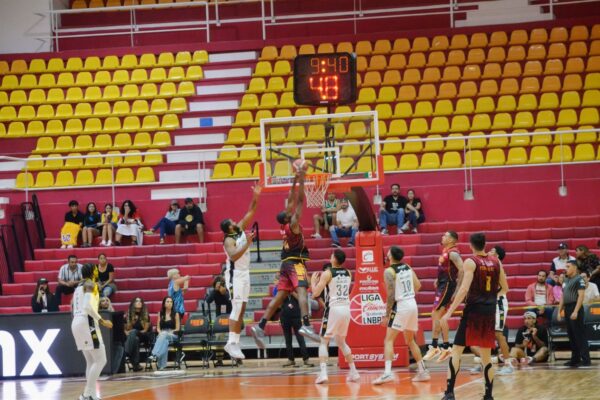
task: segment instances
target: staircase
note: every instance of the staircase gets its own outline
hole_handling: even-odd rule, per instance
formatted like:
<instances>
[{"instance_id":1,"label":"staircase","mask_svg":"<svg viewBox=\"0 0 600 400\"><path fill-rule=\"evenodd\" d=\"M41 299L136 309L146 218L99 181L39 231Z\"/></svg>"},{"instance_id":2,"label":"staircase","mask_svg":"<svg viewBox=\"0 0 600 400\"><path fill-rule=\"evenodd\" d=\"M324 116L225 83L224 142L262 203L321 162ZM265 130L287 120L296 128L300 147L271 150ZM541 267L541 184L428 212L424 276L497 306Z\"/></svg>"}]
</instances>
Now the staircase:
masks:
<instances>
[{"instance_id":1,"label":"staircase","mask_svg":"<svg viewBox=\"0 0 600 400\"><path fill-rule=\"evenodd\" d=\"M455 21L455 27L479 26L490 25L511 24L538 21L545 21L553 19L553 15L549 13L542 13L542 6L530 5L528 0L499 0L495 1L483 1L479 3L478 9L466 11L466 19Z\"/></svg>"}]
</instances>

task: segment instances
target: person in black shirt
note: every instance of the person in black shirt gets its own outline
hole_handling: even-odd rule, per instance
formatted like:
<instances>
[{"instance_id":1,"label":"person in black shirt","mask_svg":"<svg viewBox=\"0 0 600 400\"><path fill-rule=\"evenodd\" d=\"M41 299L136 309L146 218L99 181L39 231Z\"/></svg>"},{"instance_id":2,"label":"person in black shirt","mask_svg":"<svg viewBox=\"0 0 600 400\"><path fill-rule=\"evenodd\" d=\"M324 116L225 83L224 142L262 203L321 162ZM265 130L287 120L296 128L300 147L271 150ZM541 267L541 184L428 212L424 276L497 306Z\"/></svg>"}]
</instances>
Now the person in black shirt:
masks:
<instances>
[{"instance_id":1,"label":"person in black shirt","mask_svg":"<svg viewBox=\"0 0 600 400\"><path fill-rule=\"evenodd\" d=\"M32 312L38 313L41 312L55 312L59 311L58 304L48 285L48 280L45 278L40 278L37 283L36 288L32 296L31 303L32 308Z\"/></svg>"},{"instance_id":2,"label":"person in black shirt","mask_svg":"<svg viewBox=\"0 0 600 400\"><path fill-rule=\"evenodd\" d=\"M511 350L510 357L515 359L522 364L530 364L536 362L545 362L548 358L548 333L545 327L537 324L537 314L531 310L524 313L524 326L518 329L515 340L515 346Z\"/></svg>"},{"instance_id":3,"label":"person in black shirt","mask_svg":"<svg viewBox=\"0 0 600 400\"><path fill-rule=\"evenodd\" d=\"M78 209L79 203L75 200L71 200L69 203L70 211L66 213L64 218L64 222L69 222L83 226L84 222L84 215Z\"/></svg>"},{"instance_id":4,"label":"person in black shirt","mask_svg":"<svg viewBox=\"0 0 600 400\"><path fill-rule=\"evenodd\" d=\"M579 263L581 272L589 271L591 276L590 281L594 283L600 287L600 261L597 255L591 252L588 247L584 245L581 245L576 247L576 258Z\"/></svg>"},{"instance_id":5,"label":"person in black shirt","mask_svg":"<svg viewBox=\"0 0 600 400\"><path fill-rule=\"evenodd\" d=\"M98 257L98 263L96 267L98 274L98 284L100 293L102 297L108 298L118 290L114 281L114 268L112 264L108 263L106 255L102 252Z\"/></svg>"},{"instance_id":6,"label":"person in black shirt","mask_svg":"<svg viewBox=\"0 0 600 400\"><path fill-rule=\"evenodd\" d=\"M280 320L284 335L286 346L287 356L289 361L282 366L285 367L289 367L296 366L294 356L292 332L293 332L299 345L303 361L305 366L310 367L314 366L308 361L309 357L304 337L299 332L302 325L300 308L296 292L292 292L285 298L281 307Z\"/></svg>"},{"instance_id":7,"label":"person in black shirt","mask_svg":"<svg viewBox=\"0 0 600 400\"><path fill-rule=\"evenodd\" d=\"M398 234L404 233L400 229L404 223L405 215L405 210L407 202L407 199L399 194L400 188L399 184L391 184L391 194L385 197L382 202L379 217L379 226L380 224L382 234L387 235L388 231L386 226L391 225L396 225L398 228Z\"/></svg>"},{"instance_id":8,"label":"person in black shirt","mask_svg":"<svg viewBox=\"0 0 600 400\"><path fill-rule=\"evenodd\" d=\"M157 333L158 333L149 361L157 363L158 370L164 370L166 366L168 357L168 348L169 344L175 342L178 338L177 334L180 330L180 323L179 314L173 309L173 300L170 296L166 296L163 300L161 309L158 315Z\"/></svg>"},{"instance_id":9,"label":"person in black shirt","mask_svg":"<svg viewBox=\"0 0 600 400\"><path fill-rule=\"evenodd\" d=\"M61 249L72 248L77 245L78 238L81 232L81 228L83 227L84 220L84 216L78 209L79 203L75 200L71 200L69 203L70 211L65 214L64 220L64 224L61 230Z\"/></svg>"},{"instance_id":10,"label":"person in black shirt","mask_svg":"<svg viewBox=\"0 0 600 400\"><path fill-rule=\"evenodd\" d=\"M401 228L402 231L407 231L412 225L412 233L418 233L418 224L425 221L425 216L423 211L422 204L420 199L415 197L415 191L411 188L407 193L407 203L405 208L405 212L407 220Z\"/></svg>"},{"instance_id":11,"label":"person in black shirt","mask_svg":"<svg viewBox=\"0 0 600 400\"><path fill-rule=\"evenodd\" d=\"M97 210L95 203L89 202L86 208L86 214L84 215L84 219L82 233L82 247L91 247L93 242L94 237L99 236L100 232L98 228L101 221L101 214Z\"/></svg>"},{"instance_id":12,"label":"person in black shirt","mask_svg":"<svg viewBox=\"0 0 600 400\"><path fill-rule=\"evenodd\" d=\"M147 343L149 340L149 332L151 332L151 324L147 308L144 302L140 297L136 297L131 301L128 312L125 327L125 331L126 339L124 347L125 347L125 354L127 354L133 365L133 371L137 372L143 369L139 364L140 355L139 350L141 343Z\"/></svg>"},{"instance_id":13,"label":"person in black shirt","mask_svg":"<svg viewBox=\"0 0 600 400\"><path fill-rule=\"evenodd\" d=\"M200 243L204 243L204 225L203 214L200 208L195 204L191 198L185 198L185 207L181 209L178 222L175 231L175 242L180 244L182 235L196 232Z\"/></svg>"},{"instance_id":14,"label":"person in black shirt","mask_svg":"<svg viewBox=\"0 0 600 400\"><path fill-rule=\"evenodd\" d=\"M215 302L216 315L224 314L227 313L227 314L231 313L232 305L229 292L226 287L225 280L220 274L213 281L212 286L212 290L208 291L205 298L205 302L209 304Z\"/></svg>"}]
</instances>

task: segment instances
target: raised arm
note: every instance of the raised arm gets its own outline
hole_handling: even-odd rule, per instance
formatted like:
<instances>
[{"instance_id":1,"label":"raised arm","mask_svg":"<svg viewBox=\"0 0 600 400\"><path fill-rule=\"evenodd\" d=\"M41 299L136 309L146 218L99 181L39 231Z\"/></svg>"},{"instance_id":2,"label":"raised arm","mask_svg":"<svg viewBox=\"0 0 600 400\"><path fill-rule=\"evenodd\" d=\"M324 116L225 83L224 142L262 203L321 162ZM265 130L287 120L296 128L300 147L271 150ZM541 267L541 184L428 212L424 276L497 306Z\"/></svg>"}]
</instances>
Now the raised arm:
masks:
<instances>
[{"instance_id":1,"label":"raised arm","mask_svg":"<svg viewBox=\"0 0 600 400\"><path fill-rule=\"evenodd\" d=\"M258 202L259 197L263 186L257 184L257 185L253 187L253 197L250 204L249 209L245 215L239 223L239 227L243 230L245 230L246 226L250 223L255 214Z\"/></svg>"},{"instance_id":2,"label":"raised arm","mask_svg":"<svg viewBox=\"0 0 600 400\"><path fill-rule=\"evenodd\" d=\"M298 179L299 179L298 175L295 175L294 178L288 197L286 205L286 213L291 215L293 211L295 206L296 195L295 194L297 189Z\"/></svg>"},{"instance_id":3,"label":"raised arm","mask_svg":"<svg viewBox=\"0 0 600 400\"><path fill-rule=\"evenodd\" d=\"M294 226L299 223L302 214L304 203L305 191L304 193L305 172L301 170L298 174L299 186L297 190L296 200L294 213L292 217L292 225Z\"/></svg>"},{"instance_id":4,"label":"raised arm","mask_svg":"<svg viewBox=\"0 0 600 400\"><path fill-rule=\"evenodd\" d=\"M318 298L323 291L326 285L328 284L332 277L331 272L327 270L319 274L318 272L314 273L311 277L311 284L312 296L314 299Z\"/></svg>"},{"instance_id":5,"label":"raised arm","mask_svg":"<svg viewBox=\"0 0 600 400\"><path fill-rule=\"evenodd\" d=\"M246 237L247 239L246 244L238 251L236 251L236 244L234 239L229 237L225 239L224 246L226 252L229 258L234 262L238 260L246 251L253 243L254 233L249 233Z\"/></svg>"},{"instance_id":6,"label":"raised arm","mask_svg":"<svg viewBox=\"0 0 600 400\"><path fill-rule=\"evenodd\" d=\"M447 321L452 315L457 308L459 304L463 301L468 293L471 284L473 279L476 266L473 260L469 259L463 263L463 269L462 267L463 274L461 284L447 312L442 318Z\"/></svg>"}]
</instances>

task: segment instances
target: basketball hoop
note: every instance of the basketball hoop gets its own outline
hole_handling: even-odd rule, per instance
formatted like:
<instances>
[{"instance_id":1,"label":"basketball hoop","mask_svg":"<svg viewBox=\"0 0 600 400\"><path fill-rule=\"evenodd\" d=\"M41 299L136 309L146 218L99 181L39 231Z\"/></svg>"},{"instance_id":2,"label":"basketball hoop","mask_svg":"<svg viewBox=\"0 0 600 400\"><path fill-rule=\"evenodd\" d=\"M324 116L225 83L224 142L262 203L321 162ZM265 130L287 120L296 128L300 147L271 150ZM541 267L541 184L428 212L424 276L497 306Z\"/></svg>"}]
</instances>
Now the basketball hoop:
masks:
<instances>
[{"instance_id":1,"label":"basketball hoop","mask_svg":"<svg viewBox=\"0 0 600 400\"><path fill-rule=\"evenodd\" d=\"M305 183L304 190L306 198L307 206L311 208L321 208L323 204L324 198L328 188L331 177L331 173L313 173L305 175Z\"/></svg>"}]
</instances>

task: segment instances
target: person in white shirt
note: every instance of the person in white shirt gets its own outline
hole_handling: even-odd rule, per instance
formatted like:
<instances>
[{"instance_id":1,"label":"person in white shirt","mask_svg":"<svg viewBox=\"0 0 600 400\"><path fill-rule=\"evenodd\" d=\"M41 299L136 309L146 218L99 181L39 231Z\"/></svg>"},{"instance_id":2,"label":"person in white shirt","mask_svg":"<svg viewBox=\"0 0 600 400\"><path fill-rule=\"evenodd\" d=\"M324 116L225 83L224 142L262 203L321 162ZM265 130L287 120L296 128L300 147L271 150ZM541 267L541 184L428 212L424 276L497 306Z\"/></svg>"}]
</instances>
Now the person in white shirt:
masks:
<instances>
[{"instance_id":1,"label":"person in white shirt","mask_svg":"<svg viewBox=\"0 0 600 400\"><path fill-rule=\"evenodd\" d=\"M348 199L342 199L340 205L340 210L336 213L335 224L329 228L330 233L332 240L332 246L340 248L339 237L350 237L348 244L348 246L353 248L356 234L358 231L358 220L355 212L349 205Z\"/></svg>"},{"instance_id":2,"label":"person in white shirt","mask_svg":"<svg viewBox=\"0 0 600 400\"><path fill-rule=\"evenodd\" d=\"M585 282L585 286L584 299L583 304L588 304L600 301L600 293L598 287L594 282L590 282L590 271L585 271L581 273L581 275Z\"/></svg>"},{"instance_id":3,"label":"person in white shirt","mask_svg":"<svg viewBox=\"0 0 600 400\"><path fill-rule=\"evenodd\" d=\"M567 266L567 262L571 260L575 260L575 257L569 255L568 244L564 243L560 243L557 249L559 255L553 259L552 262L549 274L547 279L547 283L551 285L555 285L559 275L562 273L566 273Z\"/></svg>"}]
</instances>

